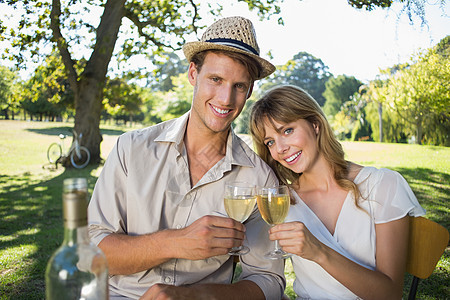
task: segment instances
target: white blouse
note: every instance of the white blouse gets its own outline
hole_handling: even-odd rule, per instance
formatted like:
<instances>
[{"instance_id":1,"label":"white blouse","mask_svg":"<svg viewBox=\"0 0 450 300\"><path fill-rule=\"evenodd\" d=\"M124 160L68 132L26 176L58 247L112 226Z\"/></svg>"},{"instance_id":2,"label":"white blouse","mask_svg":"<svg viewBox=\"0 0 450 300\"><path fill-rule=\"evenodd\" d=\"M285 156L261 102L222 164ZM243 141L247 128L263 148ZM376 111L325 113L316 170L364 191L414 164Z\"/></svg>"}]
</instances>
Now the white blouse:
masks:
<instances>
[{"instance_id":1,"label":"white blouse","mask_svg":"<svg viewBox=\"0 0 450 300\"><path fill-rule=\"evenodd\" d=\"M421 207L405 179L397 172L387 169L379 169L372 167L364 167L356 177L354 181L360 189L362 196L359 200L359 209L355 204L353 193L349 192L342 206L333 236L322 222L294 191L292 191L296 204L291 206L286 222L297 221L303 222L314 236L324 244L357 263L369 269L375 269L376 263L375 256L376 246L375 225L399 219L407 215L414 216L420 216L425 214L425 210ZM299 299L358 299L358 297L335 279L316 263L294 255L291 259L296 277L293 288Z\"/></svg>"}]
</instances>

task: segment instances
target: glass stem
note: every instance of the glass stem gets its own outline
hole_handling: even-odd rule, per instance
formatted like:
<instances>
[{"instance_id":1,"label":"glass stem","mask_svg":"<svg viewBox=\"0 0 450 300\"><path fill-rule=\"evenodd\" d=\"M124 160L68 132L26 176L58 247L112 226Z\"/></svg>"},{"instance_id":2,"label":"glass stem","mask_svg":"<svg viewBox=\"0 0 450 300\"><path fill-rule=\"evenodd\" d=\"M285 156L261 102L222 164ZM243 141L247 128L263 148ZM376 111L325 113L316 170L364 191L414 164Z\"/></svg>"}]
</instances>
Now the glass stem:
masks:
<instances>
[{"instance_id":1,"label":"glass stem","mask_svg":"<svg viewBox=\"0 0 450 300\"><path fill-rule=\"evenodd\" d=\"M275 250L278 250L276 251L280 250L279 244L277 239L276 241L275 239Z\"/></svg>"}]
</instances>

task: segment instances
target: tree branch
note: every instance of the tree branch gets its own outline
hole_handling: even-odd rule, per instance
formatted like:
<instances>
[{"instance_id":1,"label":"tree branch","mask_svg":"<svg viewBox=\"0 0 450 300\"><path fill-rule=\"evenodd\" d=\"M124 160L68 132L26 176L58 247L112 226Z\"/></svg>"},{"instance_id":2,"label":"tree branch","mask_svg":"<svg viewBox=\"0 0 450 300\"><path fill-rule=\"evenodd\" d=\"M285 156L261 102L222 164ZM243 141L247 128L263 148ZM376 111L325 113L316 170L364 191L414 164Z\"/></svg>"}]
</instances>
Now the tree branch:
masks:
<instances>
[{"instance_id":1,"label":"tree branch","mask_svg":"<svg viewBox=\"0 0 450 300\"><path fill-rule=\"evenodd\" d=\"M61 13L61 5L60 0L52 0L52 7L50 15L50 27L52 31L53 35L53 39L57 44L60 54L68 76L69 83L74 93L78 93L78 85L77 80L78 76L75 68L75 64L71 57L66 41L62 35L60 27L61 25L60 19Z\"/></svg>"},{"instance_id":2,"label":"tree branch","mask_svg":"<svg viewBox=\"0 0 450 300\"><path fill-rule=\"evenodd\" d=\"M105 5L104 11L102 15L100 23L97 29L97 34L95 46L90 58L89 59L82 76L85 75L96 78L100 82L104 82L107 71L108 65L111 59L112 55L118 35L119 30L124 13L125 0L108 0Z\"/></svg>"},{"instance_id":3,"label":"tree branch","mask_svg":"<svg viewBox=\"0 0 450 300\"><path fill-rule=\"evenodd\" d=\"M194 9L194 14L192 18L192 22L191 24L193 28L193 31L197 34L198 27L195 24L196 19L198 15L198 10L197 6L194 2L193 0L189 0L189 1L193 7Z\"/></svg>"},{"instance_id":4,"label":"tree branch","mask_svg":"<svg viewBox=\"0 0 450 300\"><path fill-rule=\"evenodd\" d=\"M127 18L137 27L139 35L145 38L146 42L150 41L155 45L159 47L165 47L170 48L175 50L172 45L167 45L161 42L155 38L149 35L144 32L144 28L149 25L153 27L158 27L158 24L155 24L149 20L145 22L140 21L138 16L135 14L130 10L126 10L125 15L126 19Z\"/></svg>"}]
</instances>

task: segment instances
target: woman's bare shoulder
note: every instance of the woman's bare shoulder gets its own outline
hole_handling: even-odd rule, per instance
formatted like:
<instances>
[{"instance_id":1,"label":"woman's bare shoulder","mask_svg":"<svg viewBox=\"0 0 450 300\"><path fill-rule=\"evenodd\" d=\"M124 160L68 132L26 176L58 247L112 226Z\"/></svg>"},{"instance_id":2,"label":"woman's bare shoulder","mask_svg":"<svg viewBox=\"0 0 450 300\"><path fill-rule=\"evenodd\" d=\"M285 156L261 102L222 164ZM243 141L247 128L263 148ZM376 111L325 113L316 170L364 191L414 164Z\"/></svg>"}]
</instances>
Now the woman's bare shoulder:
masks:
<instances>
[{"instance_id":1,"label":"woman's bare shoulder","mask_svg":"<svg viewBox=\"0 0 450 300\"><path fill-rule=\"evenodd\" d=\"M349 168L348 179L352 181L354 181L354 180L359 173L364 167L364 166L351 162L349 162Z\"/></svg>"}]
</instances>

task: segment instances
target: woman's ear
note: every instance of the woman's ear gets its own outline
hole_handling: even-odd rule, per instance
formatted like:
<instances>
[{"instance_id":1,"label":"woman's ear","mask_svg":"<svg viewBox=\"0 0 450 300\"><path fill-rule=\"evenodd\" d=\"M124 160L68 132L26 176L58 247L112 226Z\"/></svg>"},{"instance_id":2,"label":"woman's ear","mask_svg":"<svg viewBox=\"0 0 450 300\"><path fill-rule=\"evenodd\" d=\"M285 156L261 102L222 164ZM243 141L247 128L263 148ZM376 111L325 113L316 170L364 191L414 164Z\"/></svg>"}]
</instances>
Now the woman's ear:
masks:
<instances>
[{"instance_id":1,"label":"woman's ear","mask_svg":"<svg viewBox=\"0 0 450 300\"><path fill-rule=\"evenodd\" d=\"M311 124L313 125L314 130L316 134L316 137L318 135L319 131L319 125L316 123Z\"/></svg>"}]
</instances>

